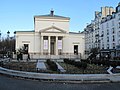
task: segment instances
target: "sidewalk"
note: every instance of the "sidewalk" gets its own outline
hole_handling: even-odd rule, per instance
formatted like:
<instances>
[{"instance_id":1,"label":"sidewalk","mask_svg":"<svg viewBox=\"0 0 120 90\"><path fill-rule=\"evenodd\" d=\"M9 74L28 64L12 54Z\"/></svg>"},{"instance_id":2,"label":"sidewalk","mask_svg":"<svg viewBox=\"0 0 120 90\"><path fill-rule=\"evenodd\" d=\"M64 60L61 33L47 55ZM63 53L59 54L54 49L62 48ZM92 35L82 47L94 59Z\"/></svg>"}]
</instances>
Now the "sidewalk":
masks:
<instances>
[{"instance_id":1,"label":"sidewalk","mask_svg":"<svg viewBox=\"0 0 120 90\"><path fill-rule=\"evenodd\" d=\"M62 67L59 65L60 64L56 62L57 65L59 70L61 71L59 72L66 72L66 70Z\"/></svg>"},{"instance_id":2,"label":"sidewalk","mask_svg":"<svg viewBox=\"0 0 120 90\"><path fill-rule=\"evenodd\" d=\"M36 69L39 70L47 70L46 66L45 66L44 62L43 62L39 60L37 62Z\"/></svg>"},{"instance_id":3,"label":"sidewalk","mask_svg":"<svg viewBox=\"0 0 120 90\"><path fill-rule=\"evenodd\" d=\"M19 61L15 59L13 59L9 61L16 62L37 62L37 60L19 60Z\"/></svg>"}]
</instances>

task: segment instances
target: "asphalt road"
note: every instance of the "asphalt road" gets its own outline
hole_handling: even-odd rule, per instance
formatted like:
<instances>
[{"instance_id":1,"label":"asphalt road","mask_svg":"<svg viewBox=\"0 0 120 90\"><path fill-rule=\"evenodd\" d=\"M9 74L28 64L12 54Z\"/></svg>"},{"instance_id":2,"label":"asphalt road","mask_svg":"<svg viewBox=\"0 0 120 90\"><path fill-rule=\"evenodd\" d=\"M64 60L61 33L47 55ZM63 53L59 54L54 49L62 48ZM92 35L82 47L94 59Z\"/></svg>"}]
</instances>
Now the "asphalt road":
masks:
<instances>
[{"instance_id":1,"label":"asphalt road","mask_svg":"<svg viewBox=\"0 0 120 90\"><path fill-rule=\"evenodd\" d=\"M1 75L0 76L0 90L120 90L120 83L109 83L93 84L73 84L57 83L53 83L43 82L32 80L28 80L13 78L8 77Z\"/></svg>"}]
</instances>

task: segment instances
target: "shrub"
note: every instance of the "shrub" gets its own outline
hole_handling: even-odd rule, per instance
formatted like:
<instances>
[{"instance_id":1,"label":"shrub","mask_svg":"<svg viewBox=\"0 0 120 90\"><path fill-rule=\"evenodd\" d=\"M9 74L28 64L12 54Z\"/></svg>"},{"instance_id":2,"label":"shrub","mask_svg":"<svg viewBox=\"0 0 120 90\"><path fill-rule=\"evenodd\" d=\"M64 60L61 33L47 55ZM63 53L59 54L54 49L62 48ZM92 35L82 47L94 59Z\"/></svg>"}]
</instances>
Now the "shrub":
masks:
<instances>
[{"instance_id":1,"label":"shrub","mask_svg":"<svg viewBox=\"0 0 120 90\"><path fill-rule=\"evenodd\" d=\"M75 61L74 60L64 59L64 61L65 63L74 65Z\"/></svg>"},{"instance_id":2,"label":"shrub","mask_svg":"<svg viewBox=\"0 0 120 90\"><path fill-rule=\"evenodd\" d=\"M81 68L86 69L87 67L87 63L83 62L81 62Z\"/></svg>"},{"instance_id":3,"label":"shrub","mask_svg":"<svg viewBox=\"0 0 120 90\"><path fill-rule=\"evenodd\" d=\"M74 60L64 59L64 62L68 64L74 65L74 66L79 68L86 69L87 67L87 63L85 62L79 62Z\"/></svg>"},{"instance_id":4,"label":"shrub","mask_svg":"<svg viewBox=\"0 0 120 90\"><path fill-rule=\"evenodd\" d=\"M3 61L0 61L0 66L3 67L4 63L3 65Z\"/></svg>"},{"instance_id":5,"label":"shrub","mask_svg":"<svg viewBox=\"0 0 120 90\"><path fill-rule=\"evenodd\" d=\"M69 61L69 59L67 58L63 60L65 61L63 62L68 63Z\"/></svg>"},{"instance_id":6,"label":"shrub","mask_svg":"<svg viewBox=\"0 0 120 90\"><path fill-rule=\"evenodd\" d=\"M113 66L111 67L116 68L117 64L118 65L116 61L110 61L110 66Z\"/></svg>"},{"instance_id":7,"label":"shrub","mask_svg":"<svg viewBox=\"0 0 120 90\"><path fill-rule=\"evenodd\" d=\"M56 71L58 70L58 67L55 62L51 61L50 62L50 58L49 60L48 58L46 62L51 70Z\"/></svg>"},{"instance_id":8,"label":"shrub","mask_svg":"<svg viewBox=\"0 0 120 90\"><path fill-rule=\"evenodd\" d=\"M49 60L51 59L47 59L46 63L49 65L51 61Z\"/></svg>"},{"instance_id":9,"label":"shrub","mask_svg":"<svg viewBox=\"0 0 120 90\"><path fill-rule=\"evenodd\" d=\"M81 67L81 62L75 62L74 65L75 66L79 68Z\"/></svg>"}]
</instances>

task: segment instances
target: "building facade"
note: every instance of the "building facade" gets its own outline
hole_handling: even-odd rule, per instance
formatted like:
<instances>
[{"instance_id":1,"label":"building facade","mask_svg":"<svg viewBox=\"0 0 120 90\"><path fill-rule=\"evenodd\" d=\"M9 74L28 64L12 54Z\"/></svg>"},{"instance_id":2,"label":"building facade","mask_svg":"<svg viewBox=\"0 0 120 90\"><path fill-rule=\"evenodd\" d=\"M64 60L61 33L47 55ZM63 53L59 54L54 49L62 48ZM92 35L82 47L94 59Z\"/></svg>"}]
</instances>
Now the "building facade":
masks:
<instances>
[{"instance_id":1,"label":"building facade","mask_svg":"<svg viewBox=\"0 0 120 90\"><path fill-rule=\"evenodd\" d=\"M106 56L104 55L108 54L112 57L116 57L114 56L118 55L119 49L119 44L120 46L119 39L119 34L118 36L119 30L119 21L120 23L119 19L120 15L119 17L120 11L120 3L119 3L115 10L111 7L101 7L101 12L96 11L95 14L95 18L89 25L88 24L84 30L85 32L85 47L86 59L89 56L90 52L91 49L94 48L98 48L99 52L102 56Z\"/></svg>"},{"instance_id":2,"label":"building facade","mask_svg":"<svg viewBox=\"0 0 120 90\"><path fill-rule=\"evenodd\" d=\"M56 15L54 15L54 11L51 11L50 14L46 15L42 15L36 16L34 18L34 30L32 31L16 31L16 51L23 47L26 48L27 52L30 54L31 58L53 58L51 57L58 58L67 58L72 57L70 58L75 58L79 57L84 58L84 34L80 33L69 32L69 23L70 19L69 17L65 17Z\"/></svg>"},{"instance_id":3,"label":"building facade","mask_svg":"<svg viewBox=\"0 0 120 90\"><path fill-rule=\"evenodd\" d=\"M112 57L120 56L120 34L119 36L120 32L120 2L116 8L116 11L111 14L113 15L109 15L106 17L102 18L100 26L101 30L100 28L100 36L101 34L100 41L101 41L100 46L102 56L103 55L110 54L111 58Z\"/></svg>"}]
</instances>

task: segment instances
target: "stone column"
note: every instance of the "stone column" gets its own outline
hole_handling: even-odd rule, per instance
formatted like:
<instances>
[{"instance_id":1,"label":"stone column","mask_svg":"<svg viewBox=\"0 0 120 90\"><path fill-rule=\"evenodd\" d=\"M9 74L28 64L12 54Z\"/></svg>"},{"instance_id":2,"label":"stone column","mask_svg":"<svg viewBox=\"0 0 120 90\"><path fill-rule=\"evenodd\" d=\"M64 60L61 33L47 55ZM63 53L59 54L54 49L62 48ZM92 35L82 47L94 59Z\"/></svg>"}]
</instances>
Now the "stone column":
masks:
<instances>
[{"instance_id":1,"label":"stone column","mask_svg":"<svg viewBox=\"0 0 120 90\"><path fill-rule=\"evenodd\" d=\"M48 36L48 53L50 56L50 50L51 46L50 45L51 41L50 40L50 36Z\"/></svg>"},{"instance_id":2,"label":"stone column","mask_svg":"<svg viewBox=\"0 0 120 90\"><path fill-rule=\"evenodd\" d=\"M43 55L43 36L41 36L41 55Z\"/></svg>"},{"instance_id":3,"label":"stone column","mask_svg":"<svg viewBox=\"0 0 120 90\"><path fill-rule=\"evenodd\" d=\"M58 55L58 36L56 36L56 55Z\"/></svg>"}]
</instances>

